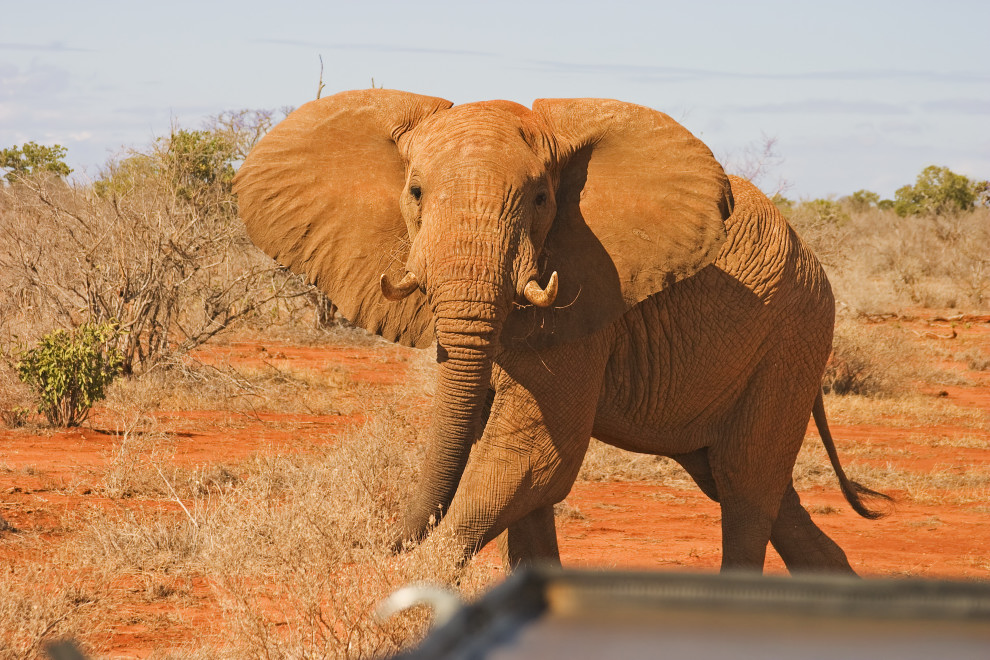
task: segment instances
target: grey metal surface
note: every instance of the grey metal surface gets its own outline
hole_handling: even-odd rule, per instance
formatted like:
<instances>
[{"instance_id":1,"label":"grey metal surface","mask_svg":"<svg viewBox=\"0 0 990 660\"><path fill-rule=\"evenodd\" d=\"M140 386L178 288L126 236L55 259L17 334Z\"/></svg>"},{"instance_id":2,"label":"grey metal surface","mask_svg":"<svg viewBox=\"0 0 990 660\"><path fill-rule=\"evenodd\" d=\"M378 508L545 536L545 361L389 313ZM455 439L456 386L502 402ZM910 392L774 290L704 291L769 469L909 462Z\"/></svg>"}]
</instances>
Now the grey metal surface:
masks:
<instances>
[{"instance_id":1,"label":"grey metal surface","mask_svg":"<svg viewBox=\"0 0 990 660\"><path fill-rule=\"evenodd\" d=\"M724 658L863 658L894 657L905 660L939 658L990 659L990 584L911 580L866 580L815 576L765 577L749 574L727 575L591 572L536 570L517 573L473 605L467 606L403 658L485 658L508 660L527 658Z\"/></svg>"}]
</instances>

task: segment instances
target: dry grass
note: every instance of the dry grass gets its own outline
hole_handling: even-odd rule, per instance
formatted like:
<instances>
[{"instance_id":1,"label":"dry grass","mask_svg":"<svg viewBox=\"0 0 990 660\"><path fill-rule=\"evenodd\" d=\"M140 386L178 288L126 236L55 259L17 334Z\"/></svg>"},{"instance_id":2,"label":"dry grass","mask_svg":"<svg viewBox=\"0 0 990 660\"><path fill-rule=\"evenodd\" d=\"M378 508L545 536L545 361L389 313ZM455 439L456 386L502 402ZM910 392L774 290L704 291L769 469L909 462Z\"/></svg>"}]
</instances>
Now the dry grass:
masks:
<instances>
[{"instance_id":1,"label":"dry grass","mask_svg":"<svg viewBox=\"0 0 990 660\"><path fill-rule=\"evenodd\" d=\"M346 371L330 363L318 369L300 368L274 361L259 365L208 364L188 362L176 368L159 370L149 378L142 379L144 386L159 394L161 409L186 410L219 410L245 412L301 413L314 415L349 414L353 405L353 386Z\"/></svg>"},{"instance_id":2,"label":"dry grass","mask_svg":"<svg viewBox=\"0 0 990 660\"><path fill-rule=\"evenodd\" d=\"M915 442L935 448L949 447L953 448L976 449L986 449L990 448L990 437L986 436L968 435L955 436L937 435L933 436L927 433L911 439Z\"/></svg>"},{"instance_id":3,"label":"dry grass","mask_svg":"<svg viewBox=\"0 0 990 660\"><path fill-rule=\"evenodd\" d=\"M863 396L845 396L829 395L824 399L829 421L834 424L849 425L880 425L897 428L944 426L962 427L979 431L990 431L990 415L978 409L960 406L945 398L915 393L909 393L899 398L889 399L879 399Z\"/></svg>"},{"instance_id":4,"label":"dry grass","mask_svg":"<svg viewBox=\"0 0 990 660\"><path fill-rule=\"evenodd\" d=\"M377 603L394 590L412 581L433 581L457 589L470 598L494 579L489 570L460 565L449 544L438 538L405 555L391 556L388 551L395 519L406 501L422 458L420 445L402 441L408 422L395 413L382 409L366 424L341 436L334 445L311 449L305 454L259 456L226 468L147 470L169 451L165 435L149 435L139 441L122 436L120 456L143 455L146 460L112 462L99 492L117 505L82 509L65 524L79 538L59 563L34 563L26 575L21 561L1 587L0 626L17 658L37 646L37 640L66 634L80 637L95 649L105 642L105 631L122 624L113 604L136 592L145 605L167 605L166 610L213 602L225 615L193 635L197 642L180 653L239 657L368 657L392 653L422 636L428 619L423 611L413 611L381 623L372 616ZM160 609L137 610L127 615L144 625L162 625ZM170 498L171 487L182 497L188 515ZM34 584L52 585L42 595L30 586ZM72 577L63 574L61 566L73 566Z\"/></svg>"},{"instance_id":5,"label":"dry grass","mask_svg":"<svg viewBox=\"0 0 990 660\"><path fill-rule=\"evenodd\" d=\"M592 439L577 479L587 481L641 481L656 482L677 487L693 486L693 482L680 466L671 459L665 457L640 454L623 450Z\"/></svg>"},{"instance_id":6,"label":"dry grass","mask_svg":"<svg viewBox=\"0 0 990 660\"><path fill-rule=\"evenodd\" d=\"M223 411L251 416L258 413L313 415L351 415L365 409L367 398L379 396L374 386L353 382L347 369L329 360L319 366L308 362L302 365L278 358L279 351L273 350L248 363L227 359L202 361L193 356L162 363L139 377L119 380L109 389L107 398L101 407L117 418L137 415L152 416L158 411ZM391 369L400 363L407 369L407 388L419 389L418 397L424 396L425 379L432 379L432 360L427 351L412 351L384 343L380 338L368 337L357 345L382 347L382 364ZM324 346L344 345L350 332L342 334L322 332L327 341ZM247 335L238 335L239 340L251 338ZM430 363L424 366L424 358Z\"/></svg>"},{"instance_id":7,"label":"dry grass","mask_svg":"<svg viewBox=\"0 0 990 660\"><path fill-rule=\"evenodd\" d=\"M898 457L882 444L871 445L862 444L852 447L840 447L844 470L850 478L878 491L896 495L896 499L926 505L934 504L961 505L984 503L990 498L990 470L984 464L951 465L939 464L928 470L911 470L893 466L891 459ZM833 488L837 482L823 447L816 437L805 442L798 456L793 473L794 483L798 490L815 487ZM914 452L905 448L900 454L909 459ZM987 449L985 440L983 445L976 448Z\"/></svg>"},{"instance_id":8,"label":"dry grass","mask_svg":"<svg viewBox=\"0 0 990 660\"><path fill-rule=\"evenodd\" d=\"M338 321L328 326L320 326L315 322L313 310L308 306L291 305L285 308L284 312L280 313L270 311L266 319L258 319L237 332L237 337L243 340L289 344L297 346L313 346L336 345L367 348L374 347L387 351L395 347L395 345L365 331L338 317ZM414 351L418 354L424 351Z\"/></svg>"},{"instance_id":9,"label":"dry grass","mask_svg":"<svg viewBox=\"0 0 990 660\"><path fill-rule=\"evenodd\" d=\"M846 470L851 478L881 491L904 493L898 497L921 505L951 505L956 506L983 503L990 499L990 473L981 467L940 465L929 471L919 472L897 468L888 463L882 466L855 464Z\"/></svg>"},{"instance_id":10,"label":"dry grass","mask_svg":"<svg viewBox=\"0 0 990 660\"><path fill-rule=\"evenodd\" d=\"M990 304L990 265L985 248L990 242L990 209L982 208L971 213L924 217L900 217L891 211L869 210L858 212L849 209L838 217L823 217L800 209L789 218L802 236L821 257L832 282L840 308L855 314L897 313L910 308L986 310Z\"/></svg>"},{"instance_id":11,"label":"dry grass","mask_svg":"<svg viewBox=\"0 0 990 660\"><path fill-rule=\"evenodd\" d=\"M173 463L174 437L152 414L163 402L201 405L246 388L268 401L305 397L336 383L332 393L355 392L349 378L328 381L327 374L306 374L296 369L236 369L236 378L221 370L208 369L169 391L166 370L119 382L100 417L117 432L104 469L83 473L60 493L92 493L86 503L43 532L73 539L53 559L41 532L0 531L0 542L10 578L0 588L0 650L0 657L31 657L42 641L65 635L78 638L90 653L111 648L110 631L134 625L162 635L163 646L155 657L379 657L413 643L424 634L429 617L421 607L381 623L373 615L376 604L400 586L420 580L443 584L471 598L500 576L485 565L461 565L448 540L433 538L422 547L396 557L388 552L395 522L417 479L425 447L417 442L435 370L433 358L427 352L410 354L406 383L387 392L366 387L361 404L368 421L319 446L294 447L291 454L262 454L236 463L179 467ZM166 640L177 637L193 640L176 647ZM207 614L192 620L182 609ZM50 585L41 594L36 584Z\"/></svg>"},{"instance_id":12,"label":"dry grass","mask_svg":"<svg viewBox=\"0 0 990 660\"><path fill-rule=\"evenodd\" d=\"M101 580L81 576L75 571L63 570L53 571L50 564L15 562L3 555L0 559L0 570L5 576L0 582L0 658L39 658L44 644L53 639L71 637L101 640L107 633L105 611L109 603L109 595ZM59 562L63 566L73 566L74 552L59 549L33 547L23 551L46 552L48 562Z\"/></svg>"}]
</instances>

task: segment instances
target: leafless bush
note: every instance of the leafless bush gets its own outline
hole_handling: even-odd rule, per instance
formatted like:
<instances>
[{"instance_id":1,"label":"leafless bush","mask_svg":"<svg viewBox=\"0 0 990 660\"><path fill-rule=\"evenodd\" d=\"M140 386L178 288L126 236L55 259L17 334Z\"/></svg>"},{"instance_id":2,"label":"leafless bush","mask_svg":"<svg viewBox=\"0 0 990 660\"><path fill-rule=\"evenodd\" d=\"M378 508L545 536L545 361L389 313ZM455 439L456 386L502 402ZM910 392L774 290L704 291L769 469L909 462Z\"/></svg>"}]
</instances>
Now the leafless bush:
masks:
<instances>
[{"instance_id":1,"label":"leafless bush","mask_svg":"<svg viewBox=\"0 0 990 660\"><path fill-rule=\"evenodd\" d=\"M900 217L892 211L873 208L862 210L831 201L831 213L815 213L815 204L806 202L796 207L788 216L798 231L821 258L829 274L840 308L855 313L888 313L913 308L987 310L990 306L990 255L985 246L990 244L990 209L981 208L972 212L949 215Z\"/></svg>"},{"instance_id":2,"label":"leafless bush","mask_svg":"<svg viewBox=\"0 0 990 660\"><path fill-rule=\"evenodd\" d=\"M782 177L778 177L776 182L768 184L767 179L773 171L780 167L784 160L778 151L776 137L763 134L760 139L746 144L742 149L728 154L720 158L726 171L749 181L766 191L768 195L772 197L783 193L790 184Z\"/></svg>"},{"instance_id":3,"label":"leafless bush","mask_svg":"<svg viewBox=\"0 0 990 660\"><path fill-rule=\"evenodd\" d=\"M903 383L899 383L896 372L898 365L903 363L897 360L897 348L888 338L864 325L848 320L840 320L836 327L833 342L833 353L827 365L823 380L823 388L826 393L874 396L892 395Z\"/></svg>"},{"instance_id":4,"label":"leafless bush","mask_svg":"<svg viewBox=\"0 0 990 660\"><path fill-rule=\"evenodd\" d=\"M68 184L54 177L32 176L0 190L0 268L5 286L0 293L0 316L6 340L33 338L54 326L71 327L86 321L103 322L116 319L124 335L124 372L148 365L171 351L183 352L199 345L236 322L253 316L270 303L305 294L308 289L281 269L251 244L238 217L230 185L233 174L232 160L258 136L236 127L212 132L175 130L169 137L156 142L150 150L111 162L94 185Z\"/></svg>"},{"instance_id":5,"label":"leafless bush","mask_svg":"<svg viewBox=\"0 0 990 660\"><path fill-rule=\"evenodd\" d=\"M172 457L173 442L167 433L160 431L153 417L134 412L130 417L120 419L115 427L116 439L108 457L107 467L97 491L109 498L146 497L168 497L168 487L161 472L162 468Z\"/></svg>"},{"instance_id":6,"label":"leafless bush","mask_svg":"<svg viewBox=\"0 0 990 660\"><path fill-rule=\"evenodd\" d=\"M943 384L958 382L958 377L937 367L935 353L937 349L920 342L910 330L902 327L867 323L862 320L840 316L836 323L833 341L833 352L826 367L822 382L825 393L885 398L904 396L916 390L920 383Z\"/></svg>"}]
</instances>

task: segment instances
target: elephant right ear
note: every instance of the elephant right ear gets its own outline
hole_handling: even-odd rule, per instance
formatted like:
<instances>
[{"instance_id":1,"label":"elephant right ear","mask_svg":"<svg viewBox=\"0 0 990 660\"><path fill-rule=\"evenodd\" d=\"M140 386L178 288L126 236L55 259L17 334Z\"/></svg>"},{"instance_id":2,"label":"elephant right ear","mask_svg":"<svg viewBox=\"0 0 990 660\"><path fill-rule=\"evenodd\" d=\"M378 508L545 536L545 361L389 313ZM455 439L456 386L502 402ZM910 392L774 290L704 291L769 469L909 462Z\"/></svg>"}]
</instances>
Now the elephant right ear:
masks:
<instances>
[{"instance_id":1,"label":"elephant right ear","mask_svg":"<svg viewBox=\"0 0 990 660\"><path fill-rule=\"evenodd\" d=\"M425 118L452 105L449 101L392 90L372 89L341 93L302 105L266 135L247 157L233 181L241 215L251 239L270 256L314 284L328 296L345 318L369 331L409 346L426 347L433 341L433 318L424 296L418 290L399 303L386 300L379 289L381 273L402 277L410 243L398 202L405 183L405 166L396 142Z\"/></svg>"}]
</instances>

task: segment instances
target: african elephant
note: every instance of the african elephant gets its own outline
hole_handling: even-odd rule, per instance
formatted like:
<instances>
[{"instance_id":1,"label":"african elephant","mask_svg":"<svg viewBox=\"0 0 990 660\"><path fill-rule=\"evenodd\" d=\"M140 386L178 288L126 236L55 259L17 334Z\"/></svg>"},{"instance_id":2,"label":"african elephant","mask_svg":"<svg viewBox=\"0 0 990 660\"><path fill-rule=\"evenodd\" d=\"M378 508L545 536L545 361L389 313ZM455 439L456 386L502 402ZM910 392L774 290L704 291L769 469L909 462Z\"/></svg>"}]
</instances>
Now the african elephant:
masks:
<instances>
[{"instance_id":1,"label":"african elephant","mask_svg":"<svg viewBox=\"0 0 990 660\"><path fill-rule=\"evenodd\" d=\"M434 526L458 540L467 556L497 537L506 563L559 559L552 506L568 495L592 436L625 449L673 457L721 505L723 568L762 569L769 540L791 569L852 571L842 550L817 527L801 505L790 478L812 409L844 493L857 512L875 518L859 495L881 495L848 480L841 470L825 420L819 383L831 348L835 301L820 263L764 195L746 181L726 175L707 147L668 116L649 108L601 99L540 99L530 109L504 100L454 106L442 99L373 88L342 93L306 104L273 129L248 156L235 179L241 214L253 241L279 262L306 276L334 301L345 318L393 341L416 347L436 346L439 369L423 483L409 506L399 540L422 540Z\"/></svg>"}]
</instances>

